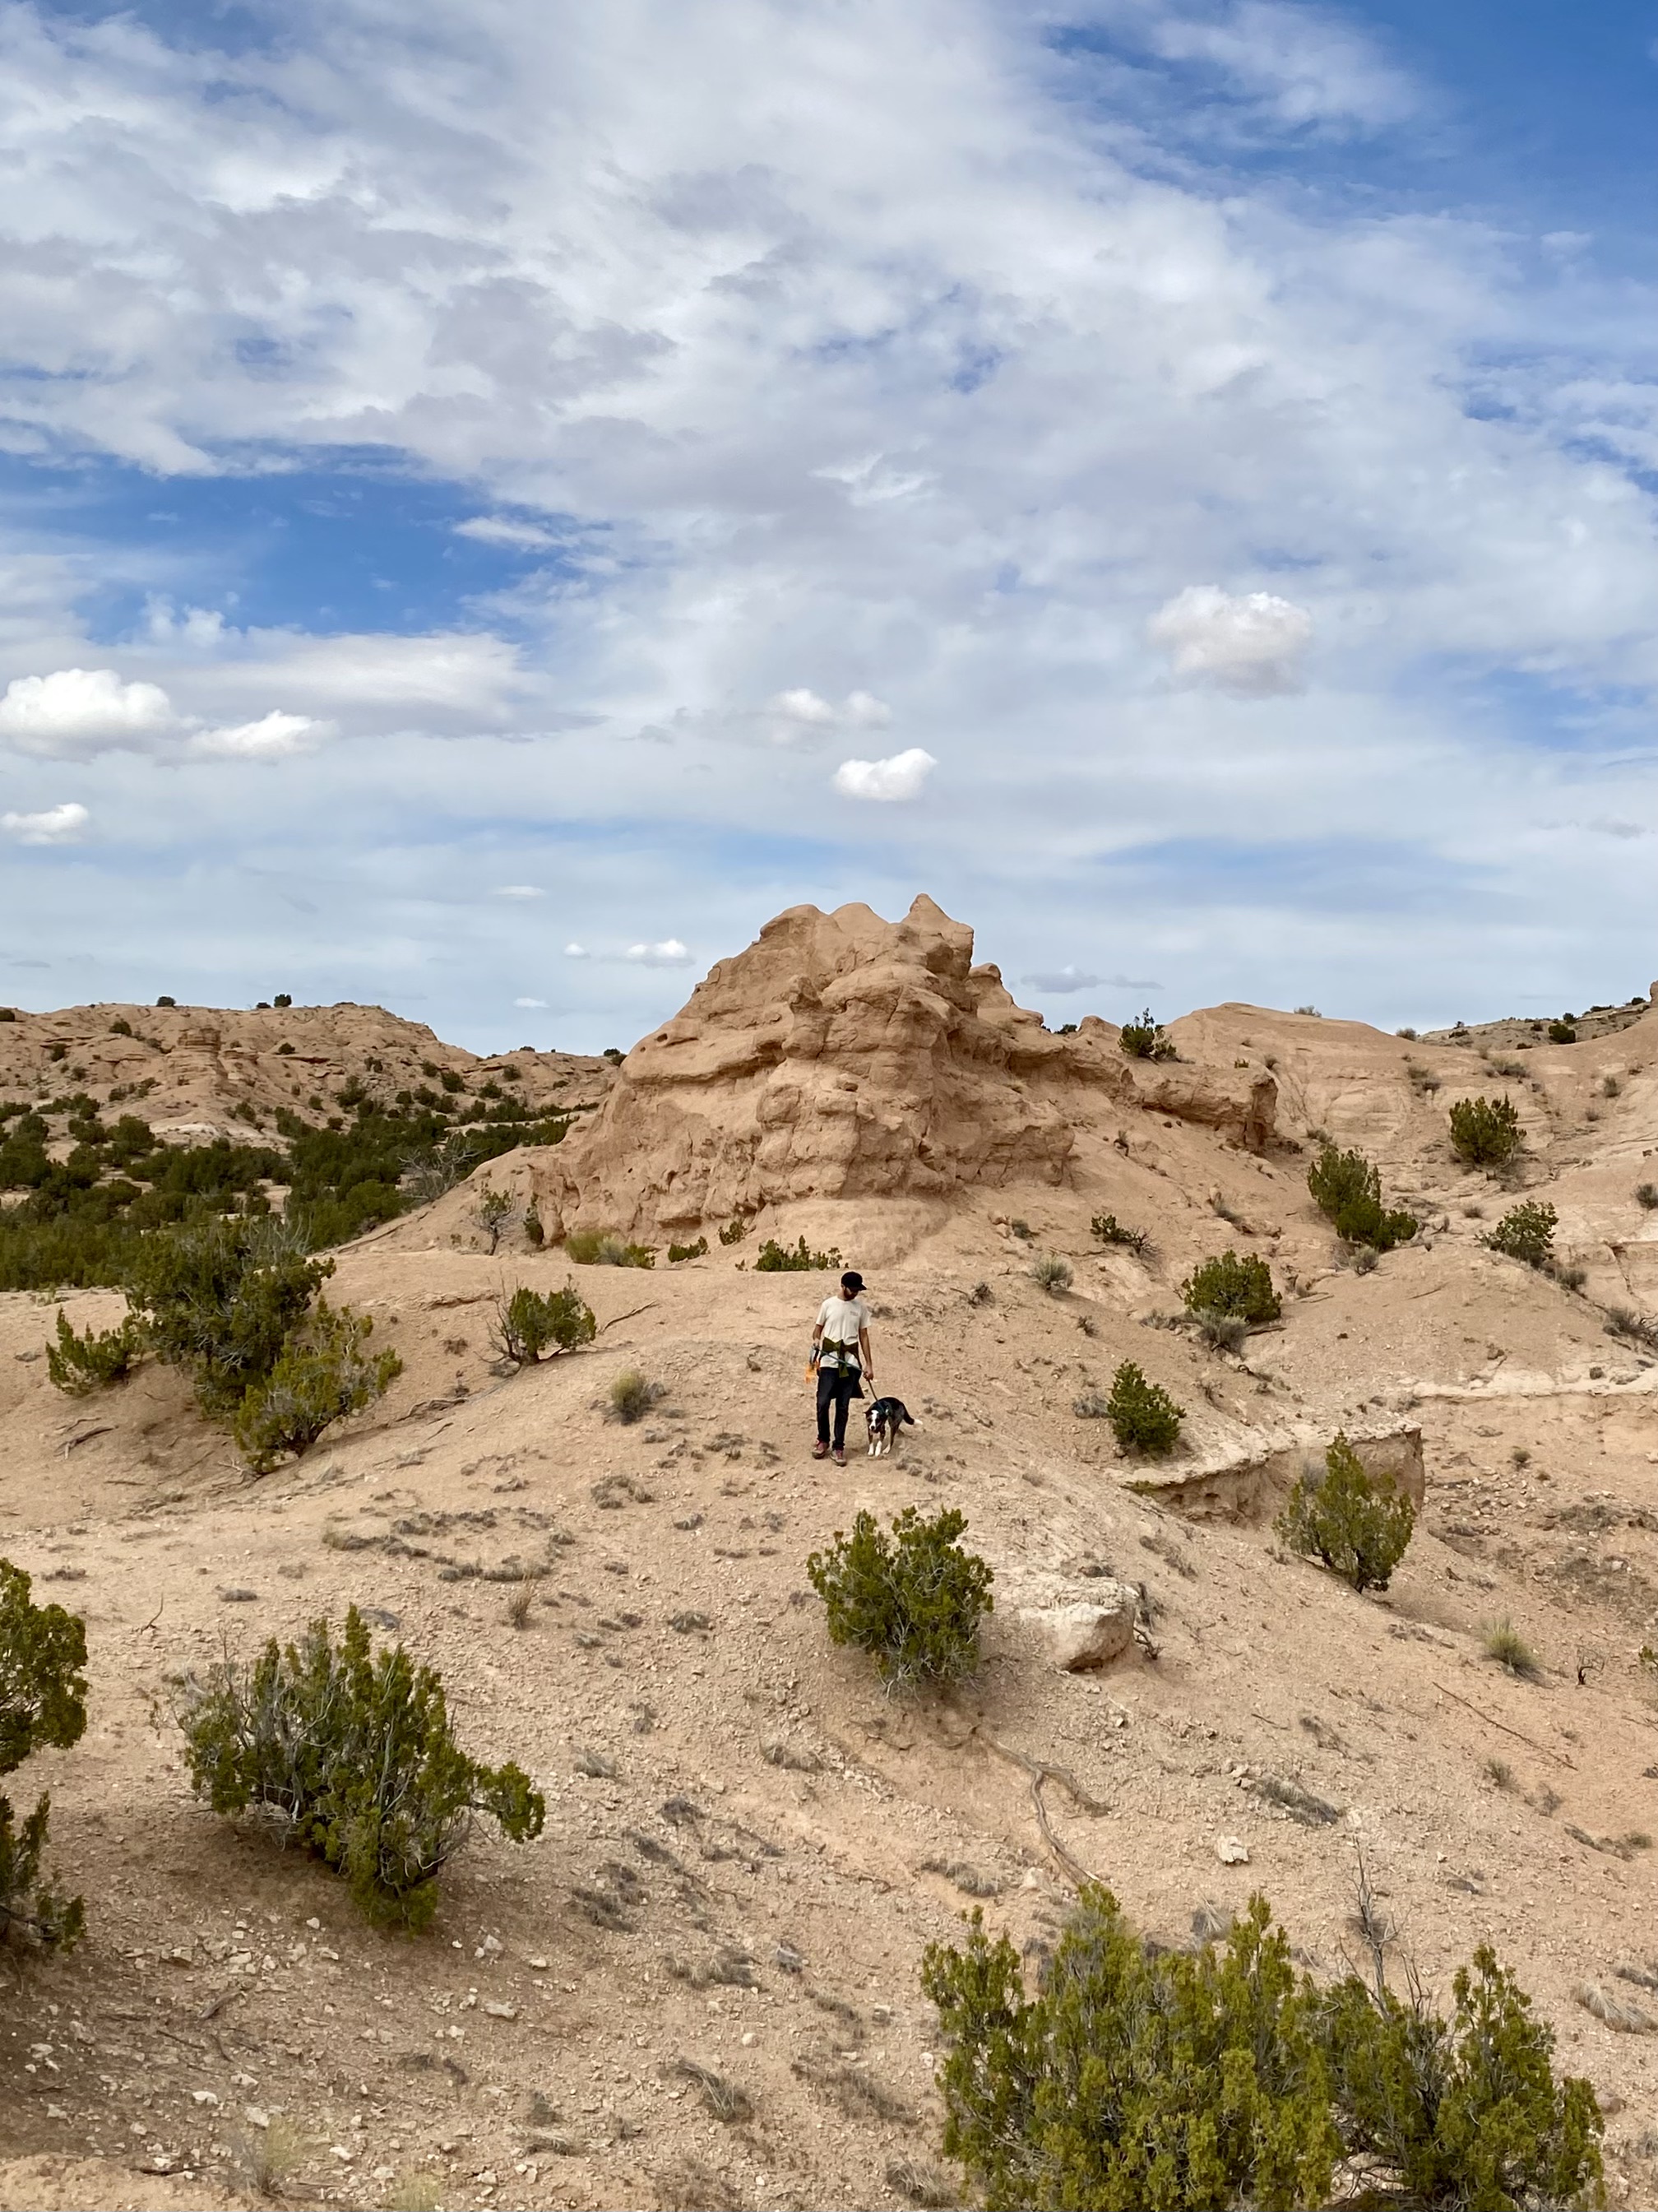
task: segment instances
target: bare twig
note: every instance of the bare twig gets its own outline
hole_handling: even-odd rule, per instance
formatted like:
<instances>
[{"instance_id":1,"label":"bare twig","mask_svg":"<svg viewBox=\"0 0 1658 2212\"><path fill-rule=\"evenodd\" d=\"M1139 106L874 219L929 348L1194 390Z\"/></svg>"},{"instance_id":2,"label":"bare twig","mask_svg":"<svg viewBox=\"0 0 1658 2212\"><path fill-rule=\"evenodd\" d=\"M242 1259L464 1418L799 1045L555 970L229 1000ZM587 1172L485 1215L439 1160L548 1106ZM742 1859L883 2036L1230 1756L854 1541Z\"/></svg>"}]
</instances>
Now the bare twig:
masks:
<instances>
[{"instance_id":1,"label":"bare twig","mask_svg":"<svg viewBox=\"0 0 1658 2212\"><path fill-rule=\"evenodd\" d=\"M1461 1705L1484 1721L1515 1738L1563 1767L1576 1771L1574 1763L1570 1759L1490 1715L1470 1701L1435 1681L1432 1685L1437 1692Z\"/></svg>"},{"instance_id":2,"label":"bare twig","mask_svg":"<svg viewBox=\"0 0 1658 2212\"><path fill-rule=\"evenodd\" d=\"M658 1302L653 1301L625 1313L616 1316L599 1325L599 1334L610 1328L653 1309Z\"/></svg>"},{"instance_id":3,"label":"bare twig","mask_svg":"<svg viewBox=\"0 0 1658 2212\"><path fill-rule=\"evenodd\" d=\"M246 1984L234 1984L220 1993L203 2008L194 2016L197 2022L204 2023L211 2020L228 2003L246 1995L247 1991Z\"/></svg>"},{"instance_id":4,"label":"bare twig","mask_svg":"<svg viewBox=\"0 0 1658 2212\"><path fill-rule=\"evenodd\" d=\"M1060 1782L1082 1810L1092 1816L1102 1815L1108 1808L1085 1791L1070 1770L1034 1758L985 1734L982 1740L989 1748L1020 1768L1030 1778L1033 1805L1037 1822L1049 1849L1068 1879L1078 1887L1098 1882L1098 1879L1078 1862L1054 1834L1042 1796L1043 1785L1050 1780Z\"/></svg>"}]
</instances>

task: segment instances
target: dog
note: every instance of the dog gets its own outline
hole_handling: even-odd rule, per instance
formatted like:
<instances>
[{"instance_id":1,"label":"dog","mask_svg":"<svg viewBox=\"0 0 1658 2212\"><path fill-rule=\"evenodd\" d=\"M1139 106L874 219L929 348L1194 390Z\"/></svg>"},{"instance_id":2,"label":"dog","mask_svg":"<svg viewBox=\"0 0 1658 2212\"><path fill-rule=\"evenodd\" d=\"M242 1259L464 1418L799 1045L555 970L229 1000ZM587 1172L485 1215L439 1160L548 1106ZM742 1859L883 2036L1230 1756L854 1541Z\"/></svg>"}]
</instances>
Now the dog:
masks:
<instances>
[{"instance_id":1,"label":"dog","mask_svg":"<svg viewBox=\"0 0 1658 2212\"><path fill-rule=\"evenodd\" d=\"M904 1425L916 1425L902 1401L893 1396L884 1396L875 1400L865 1411L869 1439L868 1455L872 1457L890 1455L896 1435Z\"/></svg>"}]
</instances>

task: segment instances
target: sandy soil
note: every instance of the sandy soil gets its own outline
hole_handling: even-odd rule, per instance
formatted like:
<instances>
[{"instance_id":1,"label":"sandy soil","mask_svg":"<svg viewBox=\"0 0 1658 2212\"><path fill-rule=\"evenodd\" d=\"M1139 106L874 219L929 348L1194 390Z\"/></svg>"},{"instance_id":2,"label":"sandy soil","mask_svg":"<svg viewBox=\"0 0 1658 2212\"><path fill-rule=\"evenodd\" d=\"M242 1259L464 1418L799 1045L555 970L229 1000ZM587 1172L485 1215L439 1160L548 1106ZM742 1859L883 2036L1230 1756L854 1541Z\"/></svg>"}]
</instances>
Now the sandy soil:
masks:
<instances>
[{"instance_id":1,"label":"sandy soil","mask_svg":"<svg viewBox=\"0 0 1658 2212\"><path fill-rule=\"evenodd\" d=\"M1278 1134L1259 1157L1193 1123L1132 1108L1082 1128L1063 1182L969 1191L871 1278L879 1376L918 1420L895 1459L814 1465L803 1355L823 1278L753 1273L751 1242L671 1269L576 1268L510 1236L489 1256L464 1191L343 1253L331 1293L372 1312L407 1364L389 1399L291 1468L256 1482L164 1374L73 1404L50 1389L40 1353L54 1304L0 1298L0 1548L88 1618L94 1699L86 1739L13 1777L15 1800L51 1788L57 1858L87 1897L89 1936L76 1954L15 1981L0 2021L0 2206L240 2203L258 2147L276 2141L291 2201L383 2204L420 2172L444 2206L871 2206L905 2201L889 2173L937 2155L932 2021L916 1984L920 1952L975 1900L1023 1947L1052 1941L1072 1893L1014 1753L1068 1770L1043 1796L1063 1853L1108 1881L1145 1929L1181 1941L1195 1911L1266 1891L1310 1965L1342 1967L1361 1850L1418 1970L1436 1988L1482 1939L1515 1966L1606 2106L1612 2201L1654 2202L1658 2040L1612 2032L1573 2002L1576 1986L1649 1957L1658 1790L1658 1698L1639 1650L1658 1630L1658 1364L1605 1331L1605 1304L1643 1304L1658 1242L1632 1191L1658 1143L1658 1015L1582 1045L1527 1054L1527 1185L1560 1209L1562 1252L1588 1275L1576 1295L1478 1243L1512 1196L1455 1166L1442 1133L1451 1097L1503 1086L1473 1046L1400 1042L1354 1025L1224 1006L1174 1026L1187 1059L1273 1067ZM442 1670L469 1745L528 1766L549 1798L546 1834L524 1849L479 1835L455 1869L434 1932L413 1943L366 1930L326 1873L210 1814L190 1795L168 1708L183 1675L355 1601ZM1189 1521L1162 1506L1073 1401L1132 1356L1188 1408L1188 1467L1221 1467L1276 1438L1326 1439L1339 1424L1420 1424L1429 1483L1418 1535L1388 1594L1363 1598L1278 1549L1268 1519ZM920 1705L885 1698L857 1657L829 1647L803 1561L857 1510L959 1504L998 1580L981 1674L956 1698ZM1315 1128L1365 1146L1426 1226L1364 1276L1342 1267L1303 1182ZM1285 1316L1230 1359L1164 1326L1191 1264L1228 1244L1270 1256ZM1020 1609L1106 1575L1142 1586L1149 1641L1101 1674L1059 1674ZM576 1277L603 1326L592 1350L518 1376L498 1371L488 1325L499 1288ZM884 1224L851 1203L777 1213L858 1257ZM1504 1617L1537 1647L1540 1678L1518 1680L1484 1655L1485 1626ZM665 1392L637 1426L607 1417L608 1382L635 1364ZM1153 1236L1148 1264L1093 1244L1089 1219L1107 1208ZM1072 1289L1050 1297L1029 1275L1038 1249L1072 1257ZM1303 1826L1271 1793L1286 1784L1329 1808ZM66 1301L76 1323L119 1309L91 1293Z\"/></svg>"}]
</instances>

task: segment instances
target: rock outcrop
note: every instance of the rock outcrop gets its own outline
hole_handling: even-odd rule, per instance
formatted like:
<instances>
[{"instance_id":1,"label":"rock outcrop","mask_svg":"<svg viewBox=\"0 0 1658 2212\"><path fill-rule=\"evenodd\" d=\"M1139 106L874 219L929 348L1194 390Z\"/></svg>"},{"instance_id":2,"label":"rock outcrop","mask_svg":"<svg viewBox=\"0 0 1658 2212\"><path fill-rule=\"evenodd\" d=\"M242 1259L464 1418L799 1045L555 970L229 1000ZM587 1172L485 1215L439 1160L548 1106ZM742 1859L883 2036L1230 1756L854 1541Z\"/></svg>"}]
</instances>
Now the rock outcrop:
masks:
<instances>
[{"instance_id":1,"label":"rock outcrop","mask_svg":"<svg viewBox=\"0 0 1658 2212\"><path fill-rule=\"evenodd\" d=\"M1011 998L994 964L974 964L972 933L923 895L895 925L859 903L825 915L810 905L790 909L768 925L747 951L714 966L679 1015L633 1048L600 1114L536 1166L537 1202L549 1231L606 1225L641 1236L672 1235L805 1200L946 1200L963 1187L1063 1182L1080 1123L1142 1105L1258 1144L1271 1132L1274 1090L1256 1071L1236 1089L1197 1069L1129 1063L1112 1025L1091 1018L1069 1036L1054 1035Z\"/></svg>"}]
</instances>

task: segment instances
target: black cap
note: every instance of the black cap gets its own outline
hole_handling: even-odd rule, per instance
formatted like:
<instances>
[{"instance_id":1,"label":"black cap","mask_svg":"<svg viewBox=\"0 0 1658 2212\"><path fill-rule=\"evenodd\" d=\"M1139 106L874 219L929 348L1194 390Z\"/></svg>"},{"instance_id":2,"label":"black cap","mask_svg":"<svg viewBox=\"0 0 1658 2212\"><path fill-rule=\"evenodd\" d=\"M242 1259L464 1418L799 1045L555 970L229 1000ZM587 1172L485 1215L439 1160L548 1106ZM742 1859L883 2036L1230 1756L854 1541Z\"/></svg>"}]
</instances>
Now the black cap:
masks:
<instances>
[{"instance_id":1,"label":"black cap","mask_svg":"<svg viewBox=\"0 0 1658 2212\"><path fill-rule=\"evenodd\" d=\"M855 1293L861 1291L865 1286L862 1276L855 1271L847 1271L841 1276L841 1289Z\"/></svg>"}]
</instances>

